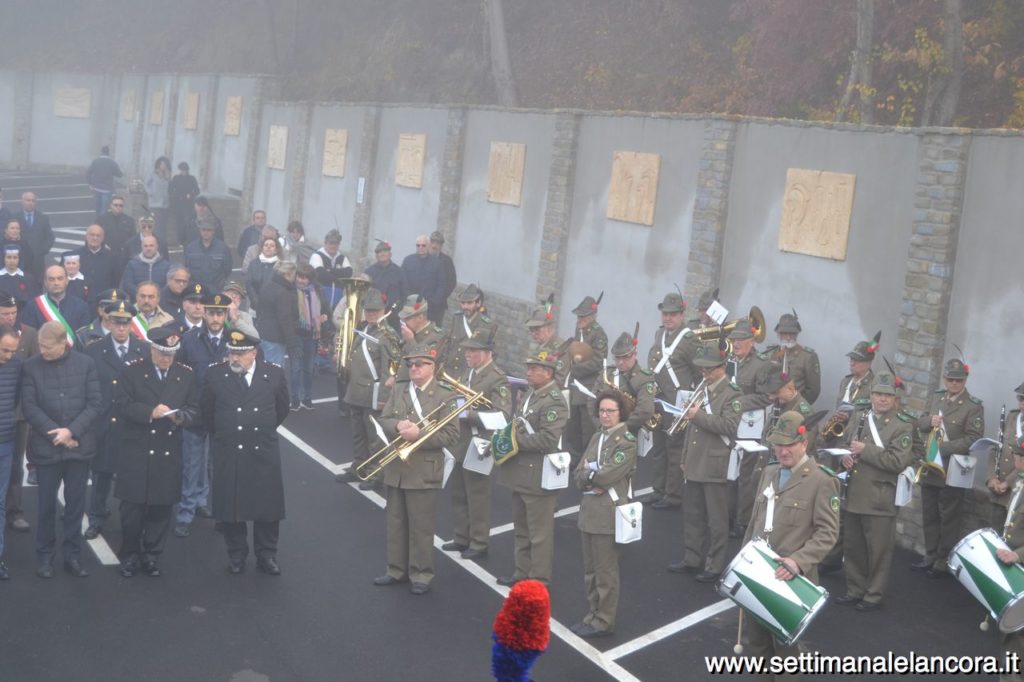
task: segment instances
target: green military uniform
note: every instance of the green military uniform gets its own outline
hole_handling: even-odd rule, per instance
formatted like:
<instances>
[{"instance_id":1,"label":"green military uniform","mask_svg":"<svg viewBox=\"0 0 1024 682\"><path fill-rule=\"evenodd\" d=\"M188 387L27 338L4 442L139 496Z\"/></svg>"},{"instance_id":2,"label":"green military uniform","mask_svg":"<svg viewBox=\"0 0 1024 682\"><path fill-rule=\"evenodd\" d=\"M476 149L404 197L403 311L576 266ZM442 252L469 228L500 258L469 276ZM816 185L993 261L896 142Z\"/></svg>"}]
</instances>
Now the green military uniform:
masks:
<instances>
[{"instance_id":1,"label":"green military uniform","mask_svg":"<svg viewBox=\"0 0 1024 682\"><path fill-rule=\"evenodd\" d=\"M1024 562L1024 472L1017 470L1015 465L1014 470L1006 480L1011 483L1009 492L1011 496L1008 506L1003 518L993 527L1003 530L1003 538L1012 551L1016 554L1019 562ZM1024 630L1003 635L1002 642L1005 651L1015 653L1019 661L1024 661ZM1010 434L1006 439L1010 446L1012 460L1024 459L1024 451L1021 447L1021 441ZM1002 674L999 681L1021 682L1021 674Z\"/></svg>"},{"instance_id":2,"label":"green military uniform","mask_svg":"<svg viewBox=\"0 0 1024 682\"><path fill-rule=\"evenodd\" d=\"M788 469L775 462L766 467L758 484L750 522L744 540L744 545L756 538L763 538L780 557L793 559L802 575L813 582L818 583L817 566L837 542L839 522L838 481L826 472L806 453ZM747 631L747 655L767 659L772 656L790 657L800 655L799 645L784 646L754 619L750 619ZM805 416L795 411L785 411L767 437L768 443L778 446L791 446L806 441L806 433L800 431ZM769 522L767 499L763 493L770 485L774 494L773 517Z\"/></svg>"},{"instance_id":3,"label":"green military uniform","mask_svg":"<svg viewBox=\"0 0 1024 682\"><path fill-rule=\"evenodd\" d=\"M593 436L574 473L576 485L583 492L578 519L582 548L584 571L584 582L590 609L581 622L597 632L610 632L614 629L619 593L618 547L615 541L615 507L629 502L630 482L636 467L636 440L623 421L606 431L601 429Z\"/></svg>"},{"instance_id":4,"label":"green military uniform","mask_svg":"<svg viewBox=\"0 0 1024 682\"><path fill-rule=\"evenodd\" d=\"M654 342L648 354L648 368L654 374L657 384L659 398L670 404L676 404L678 390L691 390L700 374L693 362L700 345L696 336L686 328L670 332L662 326L656 331ZM654 465L653 485L656 508L671 508L680 506L683 483L680 466L682 459L682 437L670 438L665 431L674 420L665 417L653 434L653 442L649 456ZM682 298L678 293L668 293L658 307L662 313L682 312L686 309Z\"/></svg>"},{"instance_id":5,"label":"green military uniform","mask_svg":"<svg viewBox=\"0 0 1024 682\"><path fill-rule=\"evenodd\" d=\"M1019 410L1012 410L1006 415L1005 424L1001 426L1003 444L998 452L993 452L989 459L989 463L986 481L986 486L991 504L992 526L997 527L1003 522L1012 493L1011 489L1016 478L1012 454L1012 446L1014 442L1020 442L1024 437L1024 413ZM996 493L990 486L995 481L1009 484L1005 493ZM1015 389L1016 395L1024 396L1024 382Z\"/></svg>"},{"instance_id":6,"label":"green military uniform","mask_svg":"<svg viewBox=\"0 0 1024 682\"><path fill-rule=\"evenodd\" d=\"M557 503L558 492L541 488L544 456L559 451L562 433L568 420L568 408L558 387L553 381L538 389L530 389L518 406L514 419L519 450L517 454L504 462L500 467L499 482L512 491L514 511L515 571L511 579L515 581L530 578L549 584L551 580L554 548L554 515ZM527 364L537 364L554 370L556 364L545 357L535 355L527 360Z\"/></svg>"},{"instance_id":7,"label":"green military uniform","mask_svg":"<svg viewBox=\"0 0 1024 682\"><path fill-rule=\"evenodd\" d=\"M350 475L344 480L354 480L355 468L370 456L370 445L373 427L369 417L378 415L392 392L388 382L398 370L401 355L400 342L391 325L372 323L364 321L356 328L366 336L356 334L354 343L350 350L348 379L343 400L349 408L352 433L353 463ZM363 308L367 311L380 311L386 307L380 290L371 288L365 294Z\"/></svg>"},{"instance_id":8,"label":"green military uniform","mask_svg":"<svg viewBox=\"0 0 1024 682\"><path fill-rule=\"evenodd\" d=\"M765 354L760 353L753 347L744 358L731 357L730 362L734 369L733 381L743 394L742 401L744 416L749 412L763 411L771 402L762 384L770 367L770 362ZM731 534L735 537L742 537L742 528L748 525L760 472L763 469L766 453L753 453L744 455L740 462L739 478L733 486L735 498L735 522L737 527ZM755 337L748 319L740 319L730 334L730 339L749 339Z\"/></svg>"},{"instance_id":9,"label":"green military uniform","mask_svg":"<svg viewBox=\"0 0 1024 682\"><path fill-rule=\"evenodd\" d=\"M767 439L771 432L777 425L776 420L780 419L782 414L789 412L796 412L805 420L811 415L812 409L810 405L798 390L790 400L784 401L780 400L768 405L767 412L762 440ZM760 390L769 394L776 393L792 380L781 372L781 366L772 363L767 368L759 386ZM754 486L751 504L755 503L758 495L758 488L763 473L771 458L767 453L762 456L758 457L754 472L754 481L758 481L758 486Z\"/></svg>"},{"instance_id":10,"label":"green military uniform","mask_svg":"<svg viewBox=\"0 0 1024 682\"><path fill-rule=\"evenodd\" d=\"M704 409L698 411L684 432L683 467L685 479L684 512L684 567L691 569L704 568L697 578L708 583L721 573L725 565L729 526L727 473L729 458L742 410L741 391L724 376L705 389L708 399ZM725 360L720 355L717 343L703 344L695 362L698 367L711 368L723 366Z\"/></svg>"},{"instance_id":11,"label":"green military uniform","mask_svg":"<svg viewBox=\"0 0 1024 682\"><path fill-rule=\"evenodd\" d=\"M586 343L593 351L591 358L578 360L573 356L570 369L562 387L569 391L570 401L570 417L565 432L565 446L572 456L574 465L578 462L595 429L594 421L587 408L588 396L580 387L593 393L601 370L607 357L608 347L608 336L595 318L585 327L577 327L573 341ZM579 318L583 318L596 315L602 295L596 300L587 295L572 312Z\"/></svg>"},{"instance_id":12,"label":"green military uniform","mask_svg":"<svg viewBox=\"0 0 1024 682\"><path fill-rule=\"evenodd\" d=\"M462 344L479 332L486 338L492 338L498 324L482 311L475 314L468 319L462 311L453 314L451 326L444 339L442 346L444 350L442 361L444 371L452 377L459 377L463 375L467 368L465 357ZM470 302L482 300L483 293L475 284L471 284L459 294L459 302Z\"/></svg>"},{"instance_id":13,"label":"green military uniform","mask_svg":"<svg viewBox=\"0 0 1024 682\"><path fill-rule=\"evenodd\" d=\"M490 477L462 468L473 436L490 440L492 432L484 429L475 410L470 410L465 419L460 419L460 440L453 453L456 461L451 477L452 508L454 531L453 549L471 549L481 553L487 552L490 532L491 488ZM482 391L493 407L478 408L487 411L501 411L507 420L511 415L511 394L506 374L491 361L479 369L468 368L458 381L476 392ZM471 349L493 350L493 340L489 331L477 330L472 337L464 342L464 348Z\"/></svg>"},{"instance_id":14,"label":"green military uniform","mask_svg":"<svg viewBox=\"0 0 1024 682\"><path fill-rule=\"evenodd\" d=\"M884 414L869 411L860 435L865 447L859 455L853 456L853 466L848 471L846 499L846 527L844 535L844 547L847 588L846 603L862 602L868 605L880 604L884 595L891 567L897 509L895 502L898 475L913 462L913 426L910 419L895 408ZM897 395L896 377L886 372L877 375L871 389L873 393Z\"/></svg>"},{"instance_id":15,"label":"green military uniform","mask_svg":"<svg viewBox=\"0 0 1024 682\"><path fill-rule=\"evenodd\" d=\"M419 448L404 460L396 457L384 468L383 479L386 495L388 577L398 581L410 580L428 587L433 578L433 542L437 491L443 486L444 449L454 447L458 441L460 430L456 419L434 432ZM394 439L398 434L398 422L405 420L417 422L438 408L433 420L440 419L459 409L454 392L432 379L420 389L411 381L398 387L393 391L378 420L387 438ZM420 347L405 352L405 359L434 359L435 348Z\"/></svg>"},{"instance_id":16,"label":"green military uniform","mask_svg":"<svg viewBox=\"0 0 1024 682\"><path fill-rule=\"evenodd\" d=\"M636 361L631 369L620 371L617 366L604 368L604 378L595 385L595 393L600 393L605 385L611 386L632 397L635 404L626 422L627 429L635 436L655 414L655 397L657 393L657 385L653 373ZM628 332L623 332L612 346L612 354L617 357L624 357L636 352L635 339ZM596 413L596 401L592 398L587 405L591 414Z\"/></svg>"},{"instance_id":17,"label":"green military uniform","mask_svg":"<svg viewBox=\"0 0 1024 682\"><path fill-rule=\"evenodd\" d=\"M562 350L563 341L555 333L548 341L542 344L531 344L531 356L547 358L551 356L555 372L554 380L560 391L565 385L566 377L569 367L568 359L564 354L568 352ZM549 303L535 307L525 324L529 328L541 327L548 325L554 325L553 317ZM568 403L567 393L564 399Z\"/></svg>"},{"instance_id":18,"label":"green military uniform","mask_svg":"<svg viewBox=\"0 0 1024 682\"><path fill-rule=\"evenodd\" d=\"M921 489L923 524L926 552L925 559L932 558L931 574L940 574L948 571L946 563L949 552L962 536L962 518L966 490L946 485L945 476L933 467L925 466L921 476ZM918 420L918 427L926 437L932 432L931 416L941 414L947 439L938 449L947 469L953 454L968 454L971 444L984 435L984 414L982 401L969 393L965 388L954 397L944 389L937 390L930 401L928 409ZM967 368L960 360L954 359L946 362L944 374L946 378L967 378Z\"/></svg>"},{"instance_id":19,"label":"green military uniform","mask_svg":"<svg viewBox=\"0 0 1024 682\"><path fill-rule=\"evenodd\" d=\"M767 351L772 360L782 365L782 371L792 377L798 390L812 404L817 400L821 391L821 376L820 363L817 353L812 349L794 342L794 346L787 348L781 345L770 347ZM775 328L776 333L799 334L802 329L795 311L782 315Z\"/></svg>"}]
</instances>

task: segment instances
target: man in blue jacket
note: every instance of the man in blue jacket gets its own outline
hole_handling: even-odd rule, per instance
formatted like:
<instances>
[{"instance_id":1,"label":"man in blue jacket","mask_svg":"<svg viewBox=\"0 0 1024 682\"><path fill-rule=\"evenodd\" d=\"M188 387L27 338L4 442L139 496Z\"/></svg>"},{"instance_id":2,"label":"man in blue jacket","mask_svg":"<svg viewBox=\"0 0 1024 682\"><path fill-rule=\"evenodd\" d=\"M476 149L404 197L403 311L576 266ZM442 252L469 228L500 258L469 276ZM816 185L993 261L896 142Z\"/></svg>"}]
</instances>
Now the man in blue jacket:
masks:
<instances>
[{"instance_id":1,"label":"man in blue jacket","mask_svg":"<svg viewBox=\"0 0 1024 682\"><path fill-rule=\"evenodd\" d=\"M4 551L4 537L6 526L6 500L16 442L16 409L20 395L22 360L15 357L20 339L17 329L6 325L0 325L0 580L9 580L9 572L3 559Z\"/></svg>"},{"instance_id":2,"label":"man in blue jacket","mask_svg":"<svg viewBox=\"0 0 1024 682\"><path fill-rule=\"evenodd\" d=\"M199 226L199 238L186 245L184 252L185 265L191 274L192 282L202 284L208 291L221 292L232 270L232 258L230 250L222 240L215 238L216 225L211 220L203 220Z\"/></svg>"}]
</instances>

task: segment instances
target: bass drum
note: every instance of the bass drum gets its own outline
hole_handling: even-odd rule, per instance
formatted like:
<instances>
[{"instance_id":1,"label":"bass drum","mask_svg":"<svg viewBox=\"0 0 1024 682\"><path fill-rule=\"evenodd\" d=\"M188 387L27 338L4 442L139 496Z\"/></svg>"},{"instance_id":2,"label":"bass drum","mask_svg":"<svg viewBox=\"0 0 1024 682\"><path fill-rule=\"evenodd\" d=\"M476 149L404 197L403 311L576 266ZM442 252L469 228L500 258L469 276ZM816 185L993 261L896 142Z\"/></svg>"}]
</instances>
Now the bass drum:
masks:
<instances>
[{"instance_id":1,"label":"bass drum","mask_svg":"<svg viewBox=\"0 0 1024 682\"><path fill-rule=\"evenodd\" d=\"M1024 629L1024 568L1019 563L1005 564L996 556L999 549L1012 551L997 532L989 527L972 532L961 540L952 550L947 563L952 574L986 609L1003 633L1012 633Z\"/></svg>"},{"instance_id":2,"label":"bass drum","mask_svg":"<svg viewBox=\"0 0 1024 682\"><path fill-rule=\"evenodd\" d=\"M718 585L718 593L734 602L776 637L784 645L792 645L798 640L828 600L828 591L800 575L788 581L778 580L774 574L779 565L779 557L764 540L754 540L743 547L726 569Z\"/></svg>"}]
</instances>

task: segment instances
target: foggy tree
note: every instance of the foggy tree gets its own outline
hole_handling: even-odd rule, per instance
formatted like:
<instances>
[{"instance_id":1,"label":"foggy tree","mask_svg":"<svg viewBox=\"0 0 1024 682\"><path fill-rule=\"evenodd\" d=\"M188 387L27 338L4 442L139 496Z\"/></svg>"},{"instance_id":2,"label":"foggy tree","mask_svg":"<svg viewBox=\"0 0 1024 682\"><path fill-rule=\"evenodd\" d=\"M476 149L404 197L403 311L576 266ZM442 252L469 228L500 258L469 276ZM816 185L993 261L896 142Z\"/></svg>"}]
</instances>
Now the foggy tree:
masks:
<instances>
[{"instance_id":1,"label":"foggy tree","mask_svg":"<svg viewBox=\"0 0 1024 682\"><path fill-rule=\"evenodd\" d=\"M949 126L953 123L960 95L965 65L962 8L962 0L944 0L943 20L942 66L929 75L921 121L921 126Z\"/></svg>"},{"instance_id":2,"label":"foggy tree","mask_svg":"<svg viewBox=\"0 0 1024 682\"><path fill-rule=\"evenodd\" d=\"M488 29L488 40L490 55L491 69L499 102L503 106L513 107L517 106L518 100L510 60L505 26L502 0L483 0Z\"/></svg>"},{"instance_id":3,"label":"foggy tree","mask_svg":"<svg viewBox=\"0 0 1024 682\"><path fill-rule=\"evenodd\" d=\"M857 94L859 103L858 110L861 122L874 123L874 90L872 82L872 60L874 21L874 0L857 0L856 44L852 54L850 71L842 98L836 113L836 120L842 122L846 119L853 96Z\"/></svg>"}]
</instances>

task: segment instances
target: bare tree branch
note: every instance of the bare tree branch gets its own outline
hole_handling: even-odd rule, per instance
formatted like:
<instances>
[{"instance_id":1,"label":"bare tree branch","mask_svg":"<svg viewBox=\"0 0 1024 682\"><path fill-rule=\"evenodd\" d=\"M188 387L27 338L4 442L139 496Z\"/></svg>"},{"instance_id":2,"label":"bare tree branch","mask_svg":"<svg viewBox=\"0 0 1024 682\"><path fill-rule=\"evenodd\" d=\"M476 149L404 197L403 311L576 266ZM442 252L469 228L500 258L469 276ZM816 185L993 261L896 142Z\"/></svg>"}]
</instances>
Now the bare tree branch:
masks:
<instances>
[{"instance_id":1,"label":"bare tree branch","mask_svg":"<svg viewBox=\"0 0 1024 682\"><path fill-rule=\"evenodd\" d=\"M502 0L483 0L485 16L488 24L491 68L499 103L504 106L515 107L518 101L511 67L504 21Z\"/></svg>"},{"instance_id":2,"label":"bare tree branch","mask_svg":"<svg viewBox=\"0 0 1024 682\"><path fill-rule=\"evenodd\" d=\"M858 109L861 121L867 123L874 123L874 102L872 82L872 61L874 17L874 0L857 0L857 11L856 43L851 58L851 66L846 87L836 113L836 120L841 122L846 119L855 92L859 94L859 104Z\"/></svg>"}]
</instances>

